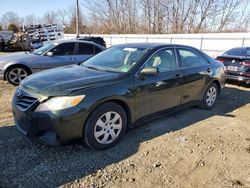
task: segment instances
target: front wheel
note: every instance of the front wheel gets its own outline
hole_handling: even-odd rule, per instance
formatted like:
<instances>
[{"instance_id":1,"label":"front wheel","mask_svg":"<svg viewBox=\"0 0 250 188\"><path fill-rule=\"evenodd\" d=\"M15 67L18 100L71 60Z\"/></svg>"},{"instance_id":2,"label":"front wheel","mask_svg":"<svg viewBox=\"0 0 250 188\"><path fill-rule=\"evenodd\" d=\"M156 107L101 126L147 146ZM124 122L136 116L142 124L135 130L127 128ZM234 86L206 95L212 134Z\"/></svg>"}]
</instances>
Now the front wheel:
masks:
<instances>
[{"instance_id":1,"label":"front wheel","mask_svg":"<svg viewBox=\"0 0 250 188\"><path fill-rule=\"evenodd\" d=\"M12 67L14 68L10 68L6 74L6 78L9 83L16 86L20 84L23 79L28 76L28 72L25 68L21 67Z\"/></svg>"},{"instance_id":2,"label":"front wheel","mask_svg":"<svg viewBox=\"0 0 250 188\"><path fill-rule=\"evenodd\" d=\"M123 108L119 105L115 103L110 102L102 105L97 108L90 116L84 128L84 139L86 144L90 147L94 149L106 149L111 147L118 143L124 134L126 130L127 124L127 117L126 113Z\"/></svg>"},{"instance_id":3,"label":"front wheel","mask_svg":"<svg viewBox=\"0 0 250 188\"><path fill-rule=\"evenodd\" d=\"M205 93L201 102L200 108L201 106L201 108L206 110L210 110L214 107L218 94L218 87L215 83L211 83L208 87Z\"/></svg>"}]
</instances>

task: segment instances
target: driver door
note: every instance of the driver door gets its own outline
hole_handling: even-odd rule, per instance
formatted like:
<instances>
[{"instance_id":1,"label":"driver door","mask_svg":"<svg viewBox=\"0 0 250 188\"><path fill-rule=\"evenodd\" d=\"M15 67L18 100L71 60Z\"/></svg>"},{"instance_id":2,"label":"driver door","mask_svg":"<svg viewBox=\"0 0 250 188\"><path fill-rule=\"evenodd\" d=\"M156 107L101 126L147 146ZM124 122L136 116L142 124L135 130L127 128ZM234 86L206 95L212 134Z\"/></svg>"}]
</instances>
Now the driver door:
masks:
<instances>
[{"instance_id":1,"label":"driver door","mask_svg":"<svg viewBox=\"0 0 250 188\"><path fill-rule=\"evenodd\" d=\"M135 86L136 90L135 95L135 110L136 120L144 116L159 112L164 110L175 106L180 105L181 99L181 93L182 89L181 84L182 78L181 73L178 67L175 51L173 48L166 48L168 49L163 49L157 52L149 59L145 65L145 67L156 67L159 71L157 75L151 75L143 76L139 75L135 77Z\"/></svg>"}]
</instances>

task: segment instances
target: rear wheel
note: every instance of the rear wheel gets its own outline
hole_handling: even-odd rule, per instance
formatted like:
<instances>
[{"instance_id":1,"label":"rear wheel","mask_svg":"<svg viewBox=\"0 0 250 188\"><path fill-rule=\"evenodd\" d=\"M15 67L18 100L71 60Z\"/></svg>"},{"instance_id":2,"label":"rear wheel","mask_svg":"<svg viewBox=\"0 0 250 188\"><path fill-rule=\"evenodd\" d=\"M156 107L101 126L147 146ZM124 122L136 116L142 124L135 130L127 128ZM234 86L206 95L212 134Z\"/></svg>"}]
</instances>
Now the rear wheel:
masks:
<instances>
[{"instance_id":1,"label":"rear wheel","mask_svg":"<svg viewBox=\"0 0 250 188\"><path fill-rule=\"evenodd\" d=\"M247 80L244 85L246 86L244 87L250 87L250 80Z\"/></svg>"},{"instance_id":2,"label":"rear wheel","mask_svg":"<svg viewBox=\"0 0 250 188\"><path fill-rule=\"evenodd\" d=\"M15 67L11 68L7 71L6 76L7 81L11 84L17 86L15 85L19 85L24 78L28 76L28 72L25 68L21 67Z\"/></svg>"},{"instance_id":3,"label":"rear wheel","mask_svg":"<svg viewBox=\"0 0 250 188\"><path fill-rule=\"evenodd\" d=\"M111 147L118 143L124 134L127 126L127 117L126 113L123 108L119 105L115 103L110 102L104 104L100 106L92 113L87 121L87 122L84 129L84 139L86 144L90 147L94 149L106 149Z\"/></svg>"},{"instance_id":4,"label":"rear wheel","mask_svg":"<svg viewBox=\"0 0 250 188\"><path fill-rule=\"evenodd\" d=\"M200 106L202 109L209 110L213 108L215 104L218 94L218 87L215 83L211 83L208 87L205 93L201 102L201 105Z\"/></svg>"}]
</instances>

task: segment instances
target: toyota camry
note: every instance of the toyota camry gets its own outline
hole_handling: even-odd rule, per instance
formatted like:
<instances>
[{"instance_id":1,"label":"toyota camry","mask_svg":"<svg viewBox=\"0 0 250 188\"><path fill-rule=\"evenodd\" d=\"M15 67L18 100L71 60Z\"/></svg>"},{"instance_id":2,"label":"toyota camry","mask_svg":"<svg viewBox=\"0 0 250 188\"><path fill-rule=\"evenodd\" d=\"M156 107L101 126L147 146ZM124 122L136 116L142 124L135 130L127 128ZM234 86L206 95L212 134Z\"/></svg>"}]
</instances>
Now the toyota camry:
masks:
<instances>
[{"instance_id":1,"label":"toyota camry","mask_svg":"<svg viewBox=\"0 0 250 188\"><path fill-rule=\"evenodd\" d=\"M17 89L14 95L12 104L14 117L16 126L21 132L31 138L46 144L59 144L74 139L81 139L90 147L96 149L106 149L118 143L128 129L158 114L164 114L171 111L192 106L198 106L203 109L210 110L215 105L217 97L223 88L225 83L225 69L223 64L211 58L207 55L199 50L188 46L169 44L162 44L140 43L138 44L123 44L112 47L87 60L79 65L73 65L52 69L35 74L28 77L23 80Z\"/></svg>"}]
</instances>

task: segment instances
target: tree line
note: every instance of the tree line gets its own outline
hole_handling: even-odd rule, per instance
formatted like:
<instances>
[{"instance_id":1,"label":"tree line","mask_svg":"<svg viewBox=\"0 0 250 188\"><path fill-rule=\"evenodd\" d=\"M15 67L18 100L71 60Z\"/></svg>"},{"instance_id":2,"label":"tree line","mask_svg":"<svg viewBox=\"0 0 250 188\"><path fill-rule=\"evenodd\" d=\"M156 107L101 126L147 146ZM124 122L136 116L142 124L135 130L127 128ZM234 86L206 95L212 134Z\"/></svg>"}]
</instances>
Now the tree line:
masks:
<instances>
[{"instance_id":1,"label":"tree line","mask_svg":"<svg viewBox=\"0 0 250 188\"><path fill-rule=\"evenodd\" d=\"M85 34L143 34L195 33L212 32L245 32L249 30L250 18L250 9L248 0L101 0L79 0L80 4L80 33ZM21 19L15 12L6 12L0 19L0 28L8 28L8 25L15 24L19 26L23 24L27 25L42 24L48 24L57 23L65 26L65 33L75 33L76 17L75 5L73 5L67 9L52 11L47 11L41 18L34 15L29 15Z\"/></svg>"}]
</instances>

